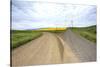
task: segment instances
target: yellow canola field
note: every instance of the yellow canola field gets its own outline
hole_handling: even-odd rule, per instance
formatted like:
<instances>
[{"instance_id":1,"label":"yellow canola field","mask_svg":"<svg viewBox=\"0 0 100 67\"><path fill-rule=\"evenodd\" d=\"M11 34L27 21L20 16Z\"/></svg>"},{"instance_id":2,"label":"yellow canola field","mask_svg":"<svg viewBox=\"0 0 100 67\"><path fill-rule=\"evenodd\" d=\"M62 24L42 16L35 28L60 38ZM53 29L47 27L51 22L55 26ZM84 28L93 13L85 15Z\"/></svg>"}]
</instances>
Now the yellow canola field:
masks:
<instances>
[{"instance_id":1,"label":"yellow canola field","mask_svg":"<svg viewBox=\"0 0 100 67\"><path fill-rule=\"evenodd\" d=\"M65 28L42 28L38 30L43 30L45 31L48 30L46 31L51 30L49 31L58 30L66 30L68 28L63 27Z\"/></svg>"}]
</instances>

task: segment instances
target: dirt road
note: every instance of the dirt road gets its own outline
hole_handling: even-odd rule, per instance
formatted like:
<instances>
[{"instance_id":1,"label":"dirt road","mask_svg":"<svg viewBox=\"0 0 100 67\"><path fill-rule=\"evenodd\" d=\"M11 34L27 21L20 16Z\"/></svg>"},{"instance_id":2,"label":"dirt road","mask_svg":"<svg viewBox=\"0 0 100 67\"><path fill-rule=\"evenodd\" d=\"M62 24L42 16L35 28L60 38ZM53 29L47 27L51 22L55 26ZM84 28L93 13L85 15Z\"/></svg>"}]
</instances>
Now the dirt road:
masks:
<instances>
[{"instance_id":1,"label":"dirt road","mask_svg":"<svg viewBox=\"0 0 100 67\"><path fill-rule=\"evenodd\" d=\"M82 62L89 62L96 61L96 44L93 43L80 36L76 34L70 30L67 30L66 32L58 34L64 41L64 42L68 43L67 44L72 50L80 60Z\"/></svg>"},{"instance_id":2,"label":"dirt road","mask_svg":"<svg viewBox=\"0 0 100 67\"><path fill-rule=\"evenodd\" d=\"M34 40L33 40L30 42L24 45L17 48L12 51L12 65L14 66L18 66L31 65L46 64L52 64L63 63L67 63L80 62L77 56L73 52L67 43L65 43L62 39L60 40L56 35L52 33L44 32L42 36ZM62 41L63 43L63 44L61 43Z\"/></svg>"}]
</instances>

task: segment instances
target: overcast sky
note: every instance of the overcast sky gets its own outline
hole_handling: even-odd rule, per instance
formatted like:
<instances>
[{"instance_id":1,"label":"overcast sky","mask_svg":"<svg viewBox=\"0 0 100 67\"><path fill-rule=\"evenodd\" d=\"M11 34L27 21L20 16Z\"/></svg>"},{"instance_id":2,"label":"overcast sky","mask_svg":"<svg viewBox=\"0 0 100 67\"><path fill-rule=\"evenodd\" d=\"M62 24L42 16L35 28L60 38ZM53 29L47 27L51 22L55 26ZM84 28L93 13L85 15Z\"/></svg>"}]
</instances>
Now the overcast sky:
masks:
<instances>
[{"instance_id":1,"label":"overcast sky","mask_svg":"<svg viewBox=\"0 0 100 67\"><path fill-rule=\"evenodd\" d=\"M13 0L12 5L12 29L33 29L37 28L52 27L70 27L72 26L72 22L73 22L73 26L76 27L84 27L94 25L96 25L96 6L92 5L78 5L66 4L68 3L64 4L57 3L55 2L56 3L47 2L27 1L23 1L25 0L21 1Z\"/></svg>"}]
</instances>

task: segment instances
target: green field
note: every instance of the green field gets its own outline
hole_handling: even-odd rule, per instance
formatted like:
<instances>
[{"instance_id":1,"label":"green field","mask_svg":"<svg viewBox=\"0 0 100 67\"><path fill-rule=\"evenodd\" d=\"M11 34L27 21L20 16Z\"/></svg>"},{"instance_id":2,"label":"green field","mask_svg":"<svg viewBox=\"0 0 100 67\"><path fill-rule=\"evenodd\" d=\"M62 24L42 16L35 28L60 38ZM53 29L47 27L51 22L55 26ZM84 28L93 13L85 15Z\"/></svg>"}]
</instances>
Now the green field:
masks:
<instances>
[{"instance_id":1,"label":"green field","mask_svg":"<svg viewBox=\"0 0 100 67\"><path fill-rule=\"evenodd\" d=\"M95 43L96 43L96 25L93 26L81 28L74 28L76 27L70 29L72 29L72 30L78 34L79 34L85 38Z\"/></svg>"},{"instance_id":2,"label":"green field","mask_svg":"<svg viewBox=\"0 0 100 67\"><path fill-rule=\"evenodd\" d=\"M26 30L11 30L11 41L12 39L11 44L11 48L13 49L22 45L32 40L37 38L38 37L42 35L42 33L38 31Z\"/></svg>"}]
</instances>

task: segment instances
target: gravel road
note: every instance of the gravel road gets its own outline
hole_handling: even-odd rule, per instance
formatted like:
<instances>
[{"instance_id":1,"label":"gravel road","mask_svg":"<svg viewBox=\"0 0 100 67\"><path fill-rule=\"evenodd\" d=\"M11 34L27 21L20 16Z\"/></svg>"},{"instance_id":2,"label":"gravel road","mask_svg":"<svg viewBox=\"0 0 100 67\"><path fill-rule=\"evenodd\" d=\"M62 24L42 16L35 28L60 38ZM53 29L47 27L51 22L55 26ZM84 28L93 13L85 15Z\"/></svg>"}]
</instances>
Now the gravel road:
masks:
<instances>
[{"instance_id":1,"label":"gravel road","mask_svg":"<svg viewBox=\"0 0 100 67\"><path fill-rule=\"evenodd\" d=\"M67 32L61 33L56 33L56 34L48 32L43 32L43 35L40 37L27 43L24 45L17 48L13 50L12 51L12 66L19 66L34 65L49 64L55 64L68 63L85 62L89 62L96 61L96 44L93 43L78 35L70 30L65 31Z\"/></svg>"},{"instance_id":2,"label":"gravel road","mask_svg":"<svg viewBox=\"0 0 100 67\"><path fill-rule=\"evenodd\" d=\"M80 60L82 62L89 62L96 61L96 44L91 42L80 36L70 30L67 30L66 32L58 34L67 44L72 50Z\"/></svg>"},{"instance_id":3,"label":"gravel road","mask_svg":"<svg viewBox=\"0 0 100 67\"><path fill-rule=\"evenodd\" d=\"M33 65L48 64L52 64L65 63L69 63L80 62L78 58L73 52L67 44L62 40L62 41L60 41L61 37L60 40L55 34L47 32L44 32L42 36L36 39L31 41L32 42L26 43L27 44L21 46L17 48L12 51L12 66L22 66L31 65L29 66ZM63 44L61 42L63 41Z\"/></svg>"}]
</instances>

